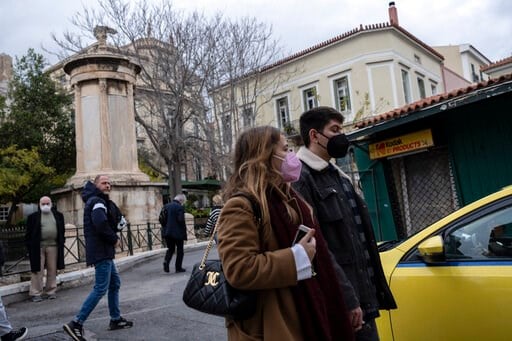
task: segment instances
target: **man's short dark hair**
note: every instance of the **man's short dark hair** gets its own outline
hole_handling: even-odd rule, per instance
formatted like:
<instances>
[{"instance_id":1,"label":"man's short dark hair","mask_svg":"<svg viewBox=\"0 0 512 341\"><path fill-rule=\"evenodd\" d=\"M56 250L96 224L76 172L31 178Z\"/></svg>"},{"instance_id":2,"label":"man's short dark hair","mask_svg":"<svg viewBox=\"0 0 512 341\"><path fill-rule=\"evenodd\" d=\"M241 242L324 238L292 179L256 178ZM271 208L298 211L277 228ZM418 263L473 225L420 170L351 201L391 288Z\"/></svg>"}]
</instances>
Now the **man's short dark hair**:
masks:
<instances>
[{"instance_id":1,"label":"man's short dark hair","mask_svg":"<svg viewBox=\"0 0 512 341\"><path fill-rule=\"evenodd\" d=\"M332 120L336 120L343 125L344 119L343 115L334 108L325 106L324 106L314 108L303 113L300 118L300 130L301 136L306 147L310 146L309 132L312 128L318 131L322 131L327 124Z\"/></svg>"}]
</instances>

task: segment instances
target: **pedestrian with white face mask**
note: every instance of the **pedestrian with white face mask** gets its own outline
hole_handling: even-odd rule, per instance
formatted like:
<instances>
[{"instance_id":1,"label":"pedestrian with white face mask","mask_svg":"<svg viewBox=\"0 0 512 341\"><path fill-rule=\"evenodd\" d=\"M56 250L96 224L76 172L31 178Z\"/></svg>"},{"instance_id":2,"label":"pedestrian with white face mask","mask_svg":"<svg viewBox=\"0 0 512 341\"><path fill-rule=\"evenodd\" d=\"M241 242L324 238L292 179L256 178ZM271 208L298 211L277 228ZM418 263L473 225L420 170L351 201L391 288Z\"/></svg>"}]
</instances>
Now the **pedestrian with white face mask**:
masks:
<instances>
[{"instance_id":1,"label":"pedestrian with white face mask","mask_svg":"<svg viewBox=\"0 0 512 341\"><path fill-rule=\"evenodd\" d=\"M26 244L29 255L31 271L31 283L29 294L33 302L41 302L45 297L49 299L56 299L57 281L56 283L57 270L64 269L64 253L65 231L64 219L63 214L52 208L52 200L47 196L42 196L39 201L39 210L28 217L27 222L27 229L25 237ZM46 286L43 279L46 268Z\"/></svg>"}]
</instances>

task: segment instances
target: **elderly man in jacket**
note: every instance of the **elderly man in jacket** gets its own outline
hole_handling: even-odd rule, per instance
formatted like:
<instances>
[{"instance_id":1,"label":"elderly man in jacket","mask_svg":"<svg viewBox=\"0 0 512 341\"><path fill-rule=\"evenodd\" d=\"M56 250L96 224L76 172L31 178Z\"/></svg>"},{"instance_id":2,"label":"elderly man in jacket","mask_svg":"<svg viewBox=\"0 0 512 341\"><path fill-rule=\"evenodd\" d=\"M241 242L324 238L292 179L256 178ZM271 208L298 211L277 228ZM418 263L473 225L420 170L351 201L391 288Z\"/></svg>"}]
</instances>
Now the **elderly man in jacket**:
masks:
<instances>
[{"instance_id":1,"label":"elderly man in jacket","mask_svg":"<svg viewBox=\"0 0 512 341\"><path fill-rule=\"evenodd\" d=\"M353 326L357 331L355 340L379 340L374 318L379 317L379 309L395 309L396 304L385 279L367 207L363 200L354 189L349 177L330 160L343 157L347 154L349 143L342 131L342 125L344 118L341 113L330 107L317 107L302 114L300 118L300 132L305 145L296 154L303 164L300 180L291 185L308 201L314 210L329 248L342 270L342 284L345 294L345 300Z\"/></svg>"},{"instance_id":2,"label":"elderly man in jacket","mask_svg":"<svg viewBox=\"0 0 512 341\"><path fill-rule=\"evenodd\" d=\"M39 210L28 216L27 221L27 228L25 236L25 241L29 256L31 272L31 283L29 293L33 302L39 302L43 300L43 291L46 291L47 299L55 299L57 287L57 270L64 269L65 265L64 258L65 231L64 218L62 213L53 208L51 199L47 196L42 196L39 201ZM43 279L45 267L46 269L46 285L43 289Z\"/></svg>"},{"instance_id":3,"label":"elderly man in jacket","mask_svg":"<svg viewBox=\"0 0 512 341\"><path fill-rule=\"evenodd\" d=\"M165 272L169 272L169 264L176 248L177 252L175 264L175 270L177 273L187 271L182 266L184 255L184 240L187 240L187 233L186 229L184 204L186 200L186 196L183 194L177 194L173 201L165 205L164 209L166 212L167 220L162 228L162 235L166 242L167 248L166 254L164 259L163 268Z\"/></svg>"}]
</instances>

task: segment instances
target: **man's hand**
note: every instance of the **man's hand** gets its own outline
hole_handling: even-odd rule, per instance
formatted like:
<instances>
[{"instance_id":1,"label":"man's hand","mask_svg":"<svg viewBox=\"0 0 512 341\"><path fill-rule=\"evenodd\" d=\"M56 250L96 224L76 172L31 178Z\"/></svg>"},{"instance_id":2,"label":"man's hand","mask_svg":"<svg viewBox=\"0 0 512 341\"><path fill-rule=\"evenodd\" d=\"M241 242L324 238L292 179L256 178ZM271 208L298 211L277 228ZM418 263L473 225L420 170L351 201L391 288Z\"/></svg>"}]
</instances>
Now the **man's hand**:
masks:
<instances>
[{"instance_id":1,"label":"man's hand","mask_svg":"<svg viewBox=\"0 0 512 341\"><path fill-rule=\"evenodd\" d=\"M120 247L121 243L121 241L122 240L118 239L115 244L114 247L116 248Z\"/></svg>"},{"instance_id":2,"label":"man's hand","mask_svg":"<svg viewBox=\"0 0 512 341\"><path fill-rule=\"evenodd\" d=\"M357 308L350 311L349 312L349 319L351 322L352 326L354 329L354 331L358 331L362 328L363 322L362 317L363 319L363 313L361 308L357 306Z\"/></svg>"}]
</instances>

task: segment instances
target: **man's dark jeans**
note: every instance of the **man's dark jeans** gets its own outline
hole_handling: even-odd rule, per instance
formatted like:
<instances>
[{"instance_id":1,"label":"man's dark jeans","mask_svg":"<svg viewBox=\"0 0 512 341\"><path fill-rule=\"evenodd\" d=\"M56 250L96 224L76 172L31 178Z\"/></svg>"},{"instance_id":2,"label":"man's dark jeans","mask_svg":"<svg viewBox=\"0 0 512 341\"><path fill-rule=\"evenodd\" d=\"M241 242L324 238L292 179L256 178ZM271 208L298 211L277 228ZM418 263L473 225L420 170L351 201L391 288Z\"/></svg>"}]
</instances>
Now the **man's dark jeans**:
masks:
<instances>
[{"instance_id":1,"label":"man's dark jeans","mask_svg":"<svg viewBox=\"0 0 512 341\"><path fill-rule=\"evenodd\" d=\"M178 270L182 269L182 264L184 255L184 251L183 247L185 241L176 239L169 237L165 237L166 242L167 246L168 249L167 249L164 261L165 264L169 264L171 260L175 250L176 247L177 251L175 266L175 269Z\"/></svg>"}]
</instances>

